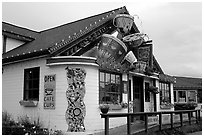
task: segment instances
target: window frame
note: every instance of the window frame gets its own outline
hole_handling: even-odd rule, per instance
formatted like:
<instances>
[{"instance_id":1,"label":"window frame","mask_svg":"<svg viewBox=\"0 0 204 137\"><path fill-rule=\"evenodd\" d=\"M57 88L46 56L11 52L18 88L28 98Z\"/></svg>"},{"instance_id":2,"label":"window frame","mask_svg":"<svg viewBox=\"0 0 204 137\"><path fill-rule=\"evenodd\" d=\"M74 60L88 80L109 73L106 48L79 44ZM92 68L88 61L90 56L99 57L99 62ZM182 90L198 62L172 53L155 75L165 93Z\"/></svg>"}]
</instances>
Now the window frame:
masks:
<instances>
[{"instance_id":1,"label":"window frame","mask_svg":"<svg viewBox=\"0 0 204 137\"><path fill-rule=\"evenodd\" d=\"M187 97L187 91L185 90L177 90L177 95L178 93L177 97L178 95L177 102L178 103L187 103L188 102ZM181 97L180 96L180 92L184 92L185 94L185 101L180 101Z\"/></svg>"},{"instance_id":2,"label":"window frame","mask_svg":"<svg viewBox=\"0 0 204 137\"><path fill-rule=\"evenodd\" d=\"M23 96L23 100L26 101L39 101L39 97L40 83L40 67L31 67L33 68L28 68L24 69L24 83ZM36 77L35 73L39 73L38 74ZM33 93L37 92L37 95L36 95ZM35 84L34 83L34 82L38 83L37 85Z\"/></svg>"},{"instance_id":3,"label":"window frame","mask_svg":"<svg viewBox=\"0 0 204 137\"><path fill-rule=\"evenodd\" d=\"M171 102L171 84L166 82L161 82L160 80L159 84L159 88L160 94L159 93L160 99L160 105L164 105L165 104L162 100L163 96L165 98L168 98L169 102L165 101L167 100L164 101L170 104ZM169 95L170 96L166 96L167 92L170 92L168 93ZM167 88L168 86L168 90ZM164 92L164 96L163 94Z\"/></svg>"},{"instance_id":4,"label":"window frame","mask_svg":"<svg viewBox=\"0 0 204 137\"><path fill-rule=\"evenodd\" d=\"M145 102L149 102L149 104L151 99L150 98L150 91L148 90L150 86L150 83L149 82L145 82Z\"/></svg>"},{"instance_id":5,"label":"window frame","mask_svg":"<svg viewBox=\"0 0 204 137\"><path fill-rule=\"evenodd\" d=\"M107 103L108 104L117 104L122 102L122 92L123 94L122 87L122 74L114 72L103 70L99 70L99 100L99 104ZM119 101L116 102L118 103L114 103L110 101L103 101L101 96L100 95L103 94L104 94L105 97L108 94L115 94L113 93L115 92L108 91L110 92L104 91L103 92L105 93L100 93L102 92L100 86L101 88L101 83L105 84L104 85L104 89L105 89L105 85L108 84L117 84L118 86L118 93L115 93L118 96L119 96ZM115 83L110 80L112 80L111 77L113 75L115 75L115 79ZM106 78L106 74L109 74L109 81L105 81L107 80ZM103 77L103 81L101 81L101 74L102 72L104 76ZM119 82L117 82L117 78L116 77L119 76L119 80L120 78ZM111 89L113 87L109 87L111 91Z\"/></svg>"},{"instance_id":6,"label":"window frame","mask_svg":"<svg viewBox=\"0 0 204 137\"><path fill-rule=\"evenodd\" d=\"M187 101L190 102L197 103L198 102L197 99L197 91L195 90L188 90L187 93ZM190 92L194 92L195 96L194 94L195 100L196 101L189 101L189 98Z\"/></svg>"}]
</instances>

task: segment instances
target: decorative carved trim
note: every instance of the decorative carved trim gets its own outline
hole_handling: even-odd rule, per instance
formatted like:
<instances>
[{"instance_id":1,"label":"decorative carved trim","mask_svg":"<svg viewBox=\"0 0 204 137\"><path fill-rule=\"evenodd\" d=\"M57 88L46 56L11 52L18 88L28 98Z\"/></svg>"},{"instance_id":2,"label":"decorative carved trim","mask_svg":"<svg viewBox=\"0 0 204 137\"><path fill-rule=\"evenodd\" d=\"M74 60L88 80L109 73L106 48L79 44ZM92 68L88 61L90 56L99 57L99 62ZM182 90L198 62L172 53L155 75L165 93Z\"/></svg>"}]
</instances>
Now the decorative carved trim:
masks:
<instances>
[{"instance_id":1,"label":"decorative carved trim","mask_svg":"<svg viewBox=\"0 0 204 137\"><path fill-rule=\"evenodd\" d=\"M100 27L96 28L94 31L89 34L87 34L87 36L83 38L81 38L81 40L72 46L68 48L69 49L63 51L63 52L58 55L61 56L70 56L77 55L79 53L80 53L79 56L80 55L86 52L86 50L90 49L92 47L88 48L89 43L90 44L93 43L98 40L99 40L102 34L107 33L113 32L116 28L114 28L112 24L109 23L111 22L108 22L106 23Z\"/></svg>"},{"instance_id":2,"label":"decorative carved trim","mask_svg":"<svg viewBox=\"0 0 204 137\"><path fill-rule=\"evenodd\" d=\"M84 132L85 130L84 120L86 113L86 109L84 101L85 91L85 84L86 70L82 68L68 68L68 67L65 69L66 71L68 86L68 87L66 91L66 96L68 104L65 114L66 121L68 125L68 132Z\"/></svg>"}]
</instances>

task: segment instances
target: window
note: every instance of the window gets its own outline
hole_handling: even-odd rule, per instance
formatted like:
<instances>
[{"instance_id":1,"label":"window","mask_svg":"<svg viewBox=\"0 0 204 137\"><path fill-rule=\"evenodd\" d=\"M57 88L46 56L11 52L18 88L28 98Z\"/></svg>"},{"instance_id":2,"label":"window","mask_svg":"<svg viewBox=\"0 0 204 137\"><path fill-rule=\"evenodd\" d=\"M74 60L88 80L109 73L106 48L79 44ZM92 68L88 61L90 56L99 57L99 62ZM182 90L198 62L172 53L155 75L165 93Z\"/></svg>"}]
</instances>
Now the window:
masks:
<instances>
[{"instance_id":1,"label":"window","mask_svg":"<svg viewBox=\"0 0 204 137\"><path fill-rule=\"evenodd\" d=\"M191 102L196 102L196 91L188 91L188 101Z\"/></svg>"},{"instance_id":2,"label":"window","mask_svg":"<svg viewBox=\"0 0 204 137\"><path fill-rule=\"evenodd\" d=\"M32 68L26 69L24 71L24 100L39 100L39 76L40 68L38 67L34 68Z\"/></svg>"},{"instance_id":3,"label":"window","mask_svg":"<svg viewBox=\"0 0 204 137\"><path fill-rule=\"evenodd\" d=\"M149 83L145 82L145 102L150 102L150 92L148 91L149 87Z\"/></svg>"},{"instance_id":4,"label":"window","mask_svg":"<svg viewBox=\"0 0 204 137\"><path fill-rule=\"evenodd\" d=\"M160 82L159 84L160 96L160 105L164 105L165 104L171 103L170 85L169 83L164 83Z\"/></svg>"},{"instance_id":5,"label":"window","mask_svg":"<svg viewBox=\"0 0 204 137\"><path fill-rule=\"evenodd\" d=\"M198 103L202 103L202 89L198 89L197 92L197 101Z\"/></svg>"},{"instance_id":6,"label":"window","mask_svg":"<svg viewBox=\"0 0 204 137\"><path fill-rule=\"evenodd\" d=\"M100 85L99 92L99 103L107 103L116 104L120 103L122 99L121 86L121 75L117 74L104 72L100 72L100 78L99 87Z\"/></svg>"},{"instance_id":7,"label":"window","mask_svg":"<svg viewBox=\"0 0 204 137\"><path fill-rule=\"evenodd\" d=\"M177 102L177 91L174 91L174 102Z\"/></svg>"},{"instance_id":8,"label":"window","mask_svg":"<svg viewBox=\"0 0 204 137\"><path fill-rule=\"evenodd\" d=\"M186 102L186 91L178 91L178 102L181 103Z\"/></svg>"}]
</instances>

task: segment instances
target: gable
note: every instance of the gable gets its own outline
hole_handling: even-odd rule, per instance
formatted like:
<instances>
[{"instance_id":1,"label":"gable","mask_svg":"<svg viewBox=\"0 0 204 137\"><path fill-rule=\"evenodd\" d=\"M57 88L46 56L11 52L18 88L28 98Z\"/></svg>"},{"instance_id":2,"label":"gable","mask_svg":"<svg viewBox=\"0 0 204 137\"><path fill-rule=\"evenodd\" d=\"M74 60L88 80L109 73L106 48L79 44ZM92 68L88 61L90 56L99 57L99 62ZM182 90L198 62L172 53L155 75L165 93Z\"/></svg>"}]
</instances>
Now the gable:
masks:
<instances>
[{"instance_id":1,"label":"gable","mask_svg":"<svg viewBox=\"0 0 204 137\"><path fill-rule=\"evenodd\" d=\"M3 42L5 39L5 52L7 52L16 48L24 44L26 42L18 40L12 38L6 37L6 39L2 38L4 39Z\"/></svg>"}]
</instances>

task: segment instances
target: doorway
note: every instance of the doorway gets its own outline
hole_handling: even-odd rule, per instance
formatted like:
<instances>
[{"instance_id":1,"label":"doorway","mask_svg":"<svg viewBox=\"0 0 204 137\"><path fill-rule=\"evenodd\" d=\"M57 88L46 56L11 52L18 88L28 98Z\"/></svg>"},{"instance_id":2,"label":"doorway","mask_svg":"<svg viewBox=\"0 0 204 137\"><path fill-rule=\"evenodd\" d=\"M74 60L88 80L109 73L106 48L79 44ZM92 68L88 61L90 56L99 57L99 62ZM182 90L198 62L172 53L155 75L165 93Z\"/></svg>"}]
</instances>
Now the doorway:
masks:
<instances>
[{"instance_id":1,"label":"doorway","mask_svg":"<svg viewBox=\"0 0 204 137\"><path fill-rule=\"evenodd\" d=\"M133 80L133 113L140 112L144 112L144 98L143 87L143 83L144 79L140 77L135 77L134 75ZM142 115L140 118L139 116L135 119L139 119L141 120L143 119Z\"/></svg>"}]
</instances>

